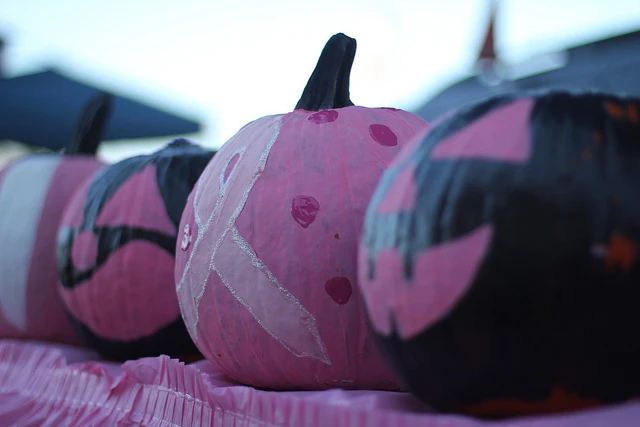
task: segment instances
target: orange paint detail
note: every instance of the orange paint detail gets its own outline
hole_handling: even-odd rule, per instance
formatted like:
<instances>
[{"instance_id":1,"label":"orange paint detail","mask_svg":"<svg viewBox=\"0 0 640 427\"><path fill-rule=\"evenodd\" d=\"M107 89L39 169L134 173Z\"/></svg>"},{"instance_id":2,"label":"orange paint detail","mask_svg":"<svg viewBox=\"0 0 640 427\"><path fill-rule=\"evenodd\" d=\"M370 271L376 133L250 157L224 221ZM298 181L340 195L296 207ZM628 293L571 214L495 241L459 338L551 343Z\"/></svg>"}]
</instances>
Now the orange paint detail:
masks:
<instances>
[{"instance_id":1,"label":"orange paint detail","mask_svg":"<svg viewBox=\"0 0 640 427\"><path fill-rule=\"evenodd\" d=\"M576 411L602 406L603 403L594 398L588 399L582 398L576 394L570 393L560 387L554 387L547 397L541 400L531 401L527 401L515 398L492 399L477 404L464 406L461 412L468 415L484 418L503 418L530 415L536 415Z\"/></svg>"},{"instance_id":2,"label":"orange paint detail","mask_svg":"<svg viewBox=\"0 0 640 427\"><path fill-rule=\"evenodd\" d=\"M635 104L629 104L628 107L628 116L630 121L634 123L638 123L638 112L637 108Z\"/></svg>"},{"instance_id":3,"label":"orange paint detail","mask_svg":"<svg viewBox=\"0 0 640 427\"><path fill-rule=\"evenodd\" d=\"M593 138L595 143L597 144L601 144L604 140L604 136L602 132L598 131L594 131L593 134Z\"/></svg>"},{"instance_id":4,"label":"orange paint detail","mask_svg":"<svg viewBox=\"0 0 640 427\"><path fill-rule=\"evenodd\" d=\"M607 257L605 261L605 268L612 269L616 267L621 268L624 272L628 272L634 264L637 254L637 246L635 242L628 238L619 234L613 234L610 240Z\"/></svg>"},{"instance_id":5,"label":"orange paint detail","mask_svg":"<svg viewBox=\"0 0 640 427\"><path fill-rule=\"evenodd\" d=\"M625 120L634 123L638 123L639 116L636 104L629 103L625 106L611 102L605 102L605 108L608 114L613 118L619 120Z\"/></svg>"},{"instance_id":6,"label":"orange paint detail","mask_svg":"<svg viewBox=\"0 0 640 427\"><path fill-rule=\"evenodd\" d=\"M605 105L606 110L608 114L612 117L616 119L623 119L624 117L624 111L623 107L617 104L610 102L606 102Z\"/></svg>"}]
</instances>

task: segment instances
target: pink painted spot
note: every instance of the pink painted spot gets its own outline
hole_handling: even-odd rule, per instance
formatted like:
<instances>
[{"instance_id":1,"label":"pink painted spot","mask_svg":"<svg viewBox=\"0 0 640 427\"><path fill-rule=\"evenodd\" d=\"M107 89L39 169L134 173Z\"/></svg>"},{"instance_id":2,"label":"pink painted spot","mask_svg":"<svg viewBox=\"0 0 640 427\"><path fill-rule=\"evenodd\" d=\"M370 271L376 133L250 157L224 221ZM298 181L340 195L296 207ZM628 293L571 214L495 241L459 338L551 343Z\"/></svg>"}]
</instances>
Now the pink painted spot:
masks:
<instances>
[{"instance_id":1,"label":"pink painted spot","mask_svg":"<svg viewBox=\"0 0 640 427\"><path fill-rule=\"evenodd\" d=\"M223 178L225 183L227 182L230 175L238 161L240 157L240 153L236 153L229 161L224 172L224 176Z\"/></svg>"},{"instance_id":2,"label":"pink painted spot","mask_svg":"<svg viewBox=\"0 0 640 427\"><path fill-rule=\"evenodd\" d=\"M362 248L359 253L360 277L359 281L364 300L374 329L385 336L392 332L392 318L395 318L398 334L404 339L412 338L428 328L447 314L467 292L488 249L493 232L493 226L487 224L462 237L431 248L415 256L413 276L407 281L404 276L403 260L401 254L395 249L380 252L375 263L375 278L369 281L366 269L367 263L367 251Z\"/></svg>"},{"instance_id":3,"label":"pink painted spot","mask_svg":"<svg viewBox=\"0 0 640 427\"><path fill-rule=\"evenodd\" d=\"M317 200L311 196L297 195L292 199L291 210L291 214L294 220L304 228L306 228L315 221L317 215L319 210L319 204Z\"/></svg>"},{"instance_id":4,"label":"pink painted spot","mask_svg":"<svg viewBox=\"0 0 640 427\"><path fill-rule=\"evenodd\" d=\"M98 250L98 241L95 235L88 231L83 231L77 235L73 241L71 251L71 261L76 268L82 271L88 270L95 266Z\"/></svg>"},{"instance_id":5,"label":"pink painted spot","mask_svg":"<svg viewBox=\"0 0 640 427\"><path fill-rule=\"evenodd\" d=\"M396 146L398 143L398 139L396 134L388 127L384 125L378 124L373 124L369 126L369 132L372 138L382 146Z\"/></svg>"},{"instance_id":6,"label":"pink painted spot","mask_svg":"<svg viewBox=\"0 0 640 427\"><path fill-rule=\"evenodd\" d=\"M336 303L341 305L346 304L349 300L353 292L351 284L348 278L344 277L331 277L325 284L325 289L327 293Z\"/></svg>"},{"instance_id":7,"label":"pink painted spot","mask_svg":"<svg viewBox=\"0 0 640 427\"><path fill-rule=\"evenodd\" d=\"M432 159L453 158L481 158L516 163L520 163L528 161L532 153L532 144L529 129L529 118L535 102L531 99L524 99L499 108L482 118L477 120L465 128L442 141L432 150L431 155Z\"/></svg>"},{"instance_id":8,"label":"pink painted spot","mask_svg":"<svg viewBox=\"0 0 640 427\"><path fill-rule=\"evenodd\" d=\"M323 110L308 116L308 120L316 124L329 123L337 120L339 115L337 111L333 110Z\"/></svg>"},{"instance_id":9,"label":"pink painted spot","mask_svg":"<svg viewBox=\"0 0 640 427\"><path fill-rule=\"evenodd\" d=\"M401 171L392 184L387 190L382 200L377 209L378 213L383 214L402 212L408 212L413 210L415 206L417 191L414 175L414 167L411 165L406 165Z\"/></svg>"}]
</instances>

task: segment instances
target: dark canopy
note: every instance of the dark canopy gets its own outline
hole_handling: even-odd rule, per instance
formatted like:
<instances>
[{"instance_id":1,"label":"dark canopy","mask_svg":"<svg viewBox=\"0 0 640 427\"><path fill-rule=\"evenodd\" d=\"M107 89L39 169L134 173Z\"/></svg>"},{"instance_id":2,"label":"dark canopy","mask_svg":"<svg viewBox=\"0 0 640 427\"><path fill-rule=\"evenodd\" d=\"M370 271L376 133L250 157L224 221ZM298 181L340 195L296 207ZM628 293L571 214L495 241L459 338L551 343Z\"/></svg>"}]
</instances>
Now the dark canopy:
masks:
<instances>
[{"instance_id":1,"label":"dark canopy","mask_svg":"<svg viewBox=\"0 0 640 427\"><path fill-rule=\"evenodd\" d=\"M104 91L71 79L54 69L43 72L11 78L0 78L0 139L10 139L34 146L46 147L55 150L63 148L72 137L78 120L86 104L90 99ZM199 131L200 127L199 123L179 117L121 96L114 96L111 108L111 115L106 125L104 140L157 137L186 134Z\"/></svg>"}]
</instances>

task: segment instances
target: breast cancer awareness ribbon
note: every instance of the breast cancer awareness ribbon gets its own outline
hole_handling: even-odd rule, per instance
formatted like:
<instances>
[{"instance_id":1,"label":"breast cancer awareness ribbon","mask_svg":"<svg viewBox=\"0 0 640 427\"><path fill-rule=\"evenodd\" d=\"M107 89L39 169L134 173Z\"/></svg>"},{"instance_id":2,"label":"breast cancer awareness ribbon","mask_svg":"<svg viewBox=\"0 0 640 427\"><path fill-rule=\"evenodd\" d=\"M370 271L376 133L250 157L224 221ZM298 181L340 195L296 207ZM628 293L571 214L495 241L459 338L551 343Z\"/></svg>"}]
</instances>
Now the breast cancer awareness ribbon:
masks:
<instances>
[{"instance_id":1,"label":"breast cancer awareness ribbon","mask_svg":"<svg viewBox=\"0 0 640 427\"><path fill-rule=\"evenodd\" d=\"M219 192L214 206L205 205L202 199L204 180L197 182L194 198L194 212L198 233L182 277L177 286L179 294L186 281L197 285L188 300L180 302L191 304L195 315L195 319L187 319L193 339L198 340L197 327L199 320L198 311L203 300L207 283L211 274L217 274L226 288L249 312L265 331L295 356L312 358L331 366L331 362L318 330L315 317L285 287L272 273L242 236L234 223L242 211L255 184L264 171L271 149L278 139L282 123L282 115L276 118L272 116L259 119L272 121L273 133L263 132L251 136L252 144L238 148L230 154L218 176L208 179L219 179ZM210 260L208 268L191 269L193 258L200 260L206 259ZM264 129L258 122L253 126L246 126L236 137L248 138L242 132L255 132L255 128ZM232 265L220 261L220 254L234 261ZM226 226L212 227L213 220ZM203 212L211 212L203 222Z\"/></svg>"}]
</instances>

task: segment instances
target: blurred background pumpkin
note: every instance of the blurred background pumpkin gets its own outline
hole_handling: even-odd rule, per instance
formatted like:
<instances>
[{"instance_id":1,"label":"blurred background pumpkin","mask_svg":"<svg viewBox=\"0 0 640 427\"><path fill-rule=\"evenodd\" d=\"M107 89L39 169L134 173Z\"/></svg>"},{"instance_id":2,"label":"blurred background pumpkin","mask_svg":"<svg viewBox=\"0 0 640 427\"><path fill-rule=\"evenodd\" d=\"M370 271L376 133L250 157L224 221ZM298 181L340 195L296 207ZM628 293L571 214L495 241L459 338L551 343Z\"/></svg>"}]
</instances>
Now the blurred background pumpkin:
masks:
<instances>
[{"instance_id":1,"label":"blurred background pumpkin","mask_svg":"<svg viewBox=\"0 0 640 427\"><path fill-rule=\"evenodd\" d=\"M111 97L107 95L98 95L87 104L78 122L75 134L61 153L44 152L23 156L11 161L0 172L0 338L23 338L73 343L77 342L56 291L56 276L55 249L57 230L64 208L84 179L103 168L104 164L95 155L102 137L110 110Z\"/></svg>"},{"instance_id":2,"label":"blurred background pumpkin","mask_svg":"<svg viewBox=\"0 0 640 427\"><path fill-rule=\"evenodd\" d=\"M164 354L176 357L187 357L199 354L186 330L180 314L173 277L175 249L178 236L178 224L188 196L197 180L214 153L184 139L177 139L154 154L135 156L106 167L91 177L79 188L66 208L58 234L57 259L59 291L77 332L84 343L109 359L124 360Z\"/></svg>"}]
</instances>

